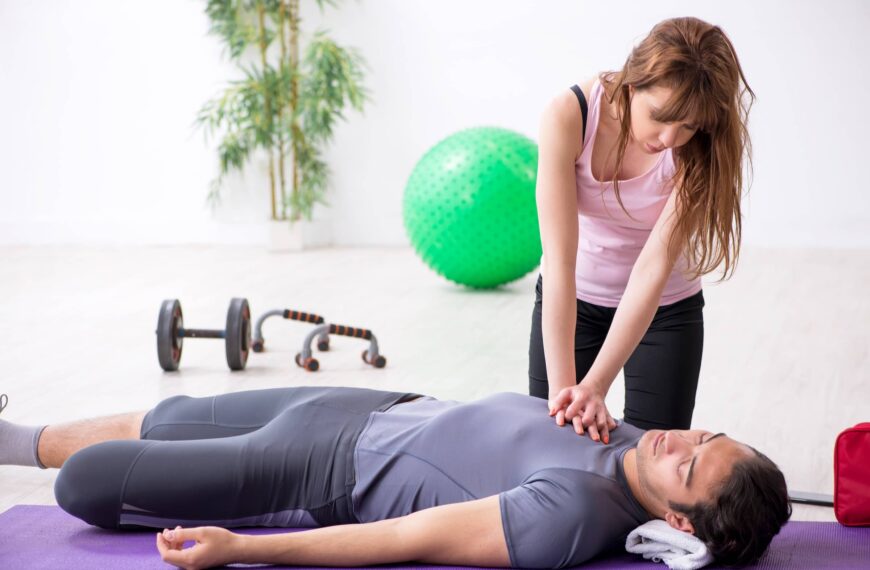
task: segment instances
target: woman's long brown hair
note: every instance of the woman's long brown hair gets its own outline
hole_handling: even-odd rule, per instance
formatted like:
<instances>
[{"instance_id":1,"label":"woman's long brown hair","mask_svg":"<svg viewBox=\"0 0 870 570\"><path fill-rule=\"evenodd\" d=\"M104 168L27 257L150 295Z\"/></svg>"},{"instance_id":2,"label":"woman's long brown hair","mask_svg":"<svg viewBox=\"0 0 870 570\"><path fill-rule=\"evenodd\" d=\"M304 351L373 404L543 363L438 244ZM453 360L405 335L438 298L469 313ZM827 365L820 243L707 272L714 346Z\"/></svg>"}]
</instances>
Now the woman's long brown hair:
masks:
<instances>
[{"instance_id":1,"label":"woman's long brown hair","mask_svg":"<svg viewBox=\"0 0 870 570\"><path fill-rule=\"evenodd\" d=\"M699 129L687 143L672 150L676 169L673 177L677 198L677 222L669 249L684 252L688 260L690 273L695 277L712 272L722 264L722 279L732 276L739 254L742 229L741 197L744 189L743 156L747 157L750 175L752 166L751 145L747 127L748 113L756 96L747 84L733 45L720 28L695 18L675 18L658 23L646 38L633 49L621 71L601 73L600 78L609 102L618 108L621 123L613 185L617 200L625 211L619 192L618 175L631 134L630 94L629 85L640 91L657 86L671 88L672 95L664 107L652 119L662 122L691 121L699 125Z\"/></svg>"}]
</instances>

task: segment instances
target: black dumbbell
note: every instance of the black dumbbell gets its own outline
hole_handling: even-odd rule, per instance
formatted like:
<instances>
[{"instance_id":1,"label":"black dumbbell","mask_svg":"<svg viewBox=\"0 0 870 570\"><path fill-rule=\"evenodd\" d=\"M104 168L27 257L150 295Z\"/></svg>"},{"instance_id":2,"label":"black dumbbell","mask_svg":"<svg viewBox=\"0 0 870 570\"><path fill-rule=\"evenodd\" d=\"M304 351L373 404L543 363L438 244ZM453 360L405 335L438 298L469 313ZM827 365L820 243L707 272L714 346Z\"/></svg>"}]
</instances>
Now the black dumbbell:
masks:
<instances>
[{"instance_id":1,"label":"black dumbbell","mask_svg":"<svg viewBox=\"0 0 870 570\"><path fill-rule=\"evenodd\" d=\"M156 333L158 357L161 368L166 371L174 371L178 369L181 356L184 338L202 338L225 339L227 364L231 370L241 370L245 368L250 349L251 329L250 322L251 314L247 299L235 298L230 301L225 330L203 329L186 329L183 325L183 315L178 299L165 300L161 305Z\"/></svg>"}]
</instances>

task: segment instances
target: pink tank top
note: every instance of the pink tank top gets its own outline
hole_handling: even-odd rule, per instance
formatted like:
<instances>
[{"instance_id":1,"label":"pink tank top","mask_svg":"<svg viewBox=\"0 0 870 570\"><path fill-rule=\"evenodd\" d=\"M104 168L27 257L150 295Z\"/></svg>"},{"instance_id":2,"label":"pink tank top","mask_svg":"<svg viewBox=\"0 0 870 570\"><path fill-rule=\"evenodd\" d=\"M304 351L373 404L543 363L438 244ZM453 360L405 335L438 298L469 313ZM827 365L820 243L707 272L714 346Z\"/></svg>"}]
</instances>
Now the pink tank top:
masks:
<instances>
[{"instance_id":1,"label":"pink tank top","mask_svg":"<svg viewBox=\"0 0 870 570\"><path fill-rule=\"evenodd\" d=\"M609 307L617 307L627 285L631 271L669 197L672 187L669 181L675 168L671 149L661 152L657 163L643 175L620 182L620 196L631 217L627 217L617 200L610 181L603 184L592 176L591 159L596 137L604 89L597 79L590 94L591 102L587 122L585 146L575 165L578 204L579 242L576 263L576 288L577 298L593 304ZM701 278L688 279L683 275L689 264L682 255L678 260L663 291L659 305L669 305L701 291Z\"/></svg>"}]
</instances>

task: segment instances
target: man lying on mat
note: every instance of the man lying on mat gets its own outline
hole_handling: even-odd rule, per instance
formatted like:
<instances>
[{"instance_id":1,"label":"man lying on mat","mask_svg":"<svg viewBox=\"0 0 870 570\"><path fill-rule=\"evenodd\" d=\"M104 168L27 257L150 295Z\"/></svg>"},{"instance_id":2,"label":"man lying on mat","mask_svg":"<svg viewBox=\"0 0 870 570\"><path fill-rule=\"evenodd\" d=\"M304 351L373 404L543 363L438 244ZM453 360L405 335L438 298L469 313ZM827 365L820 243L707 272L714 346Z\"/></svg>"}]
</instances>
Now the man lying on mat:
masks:
<instances>
[{"instance_id":1,"label":"man lying on mat","mask_svg":"<svg viewBox=\"0 0 870 570\"><path fill-rule=\"evenodd\" d=\"M66 512L103 528L171 528L157 535L157 547L165 561L191 569L236 562L305 565L357 566L408 561L455 565L555 568L578 565L610 549L622 547L629 531L655 517L673 527L699 536L721 563L746 563L759 557L791 514L784 477L775 464L759 452L722 434L701 430L643 431L625 423L617 427L607 445L583 437L546 419L546 400L506 392L465 404L422 396L351 388L302 387L241 392L205 398L172 397L150 411L46 427L27 428L6 422L2 429L32 433L32 463L62 468L54 485L57 502ZM258 536L238 535L218 526L330 527L305 532Z\"/></svg>"}]
</instances>

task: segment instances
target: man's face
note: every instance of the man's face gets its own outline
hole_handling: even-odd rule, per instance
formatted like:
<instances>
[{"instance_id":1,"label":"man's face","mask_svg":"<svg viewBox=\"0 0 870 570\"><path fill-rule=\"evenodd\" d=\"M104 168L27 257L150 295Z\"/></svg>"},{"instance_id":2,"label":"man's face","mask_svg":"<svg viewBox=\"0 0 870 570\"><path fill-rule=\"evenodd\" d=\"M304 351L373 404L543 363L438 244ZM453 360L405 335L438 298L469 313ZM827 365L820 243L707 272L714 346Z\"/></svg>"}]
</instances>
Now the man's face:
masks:
<instances>
[{"instance_id":1,"label":"man's face","mask_svg":"<svg viewBox=\"0 0 870 570\"><path fill-rule=\"evenodd\" d=\"M722 434L716 434L703 430L650 430L643 435L638 444L637 451L638 480L644 495L664 511L671 510L669 502L692 505L698 502L712 500L715 489L728 477L735 462L751 457L752 452L748 447Z\"/></svg>"}]
</instances>

